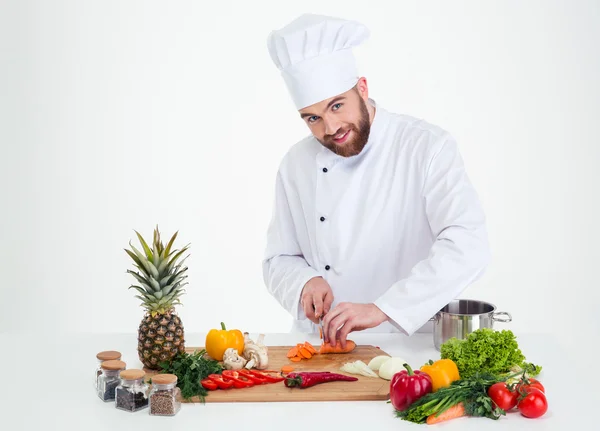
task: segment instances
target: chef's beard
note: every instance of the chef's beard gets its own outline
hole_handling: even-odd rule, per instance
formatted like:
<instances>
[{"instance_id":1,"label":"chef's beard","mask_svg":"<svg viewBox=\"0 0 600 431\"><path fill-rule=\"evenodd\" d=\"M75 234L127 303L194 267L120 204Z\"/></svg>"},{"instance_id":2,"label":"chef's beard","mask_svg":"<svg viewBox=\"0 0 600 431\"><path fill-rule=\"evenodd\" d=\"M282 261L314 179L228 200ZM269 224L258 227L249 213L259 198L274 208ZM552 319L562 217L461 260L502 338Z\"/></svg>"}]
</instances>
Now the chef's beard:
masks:
<instances>
[{"instance_id":1,"label":"chef's beard","mask_svg":"<svg viewBox=\"0 0 600 431\"><path fill-rule=\"evenodd\" d=\"M348 141L341 145L336 144L333 140L333 137L338 134L340 130L336 131L333 135L326 135L323 140L318 139L321 144L336 154L345 157L349 157L357 155L363 150L369 138L370 130L369 113L366 104L362 98L359 98L360 112L360 118L357 125L352 123L349 128L354 132L354 136ZM345 128L342 130L349 130Z\"/></svg>"}]
</instances>

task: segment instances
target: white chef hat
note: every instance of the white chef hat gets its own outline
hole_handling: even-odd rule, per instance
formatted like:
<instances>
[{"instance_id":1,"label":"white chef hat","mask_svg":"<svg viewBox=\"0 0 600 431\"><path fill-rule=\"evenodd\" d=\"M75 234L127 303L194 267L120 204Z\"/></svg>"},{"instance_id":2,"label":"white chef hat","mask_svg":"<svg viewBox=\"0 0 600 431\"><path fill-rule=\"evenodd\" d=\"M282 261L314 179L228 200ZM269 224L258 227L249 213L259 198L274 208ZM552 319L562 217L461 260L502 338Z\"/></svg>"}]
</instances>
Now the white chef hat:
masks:
<instances>
[{"instance_id":1,"label":"white chef hat","mask_svg":"<svg viewBox=\"0 0 600 431\"><path fill-rule=\"evenodd\" d=\"M281 29L272 31L267 38L267 44L270 56L282 75L296 107L300 109L349 90L357 83L359 76L352 48L358 45L368 38L370 33L366 27L358 22L320 15L304 14Z\"/></svg>"}]
</instances>

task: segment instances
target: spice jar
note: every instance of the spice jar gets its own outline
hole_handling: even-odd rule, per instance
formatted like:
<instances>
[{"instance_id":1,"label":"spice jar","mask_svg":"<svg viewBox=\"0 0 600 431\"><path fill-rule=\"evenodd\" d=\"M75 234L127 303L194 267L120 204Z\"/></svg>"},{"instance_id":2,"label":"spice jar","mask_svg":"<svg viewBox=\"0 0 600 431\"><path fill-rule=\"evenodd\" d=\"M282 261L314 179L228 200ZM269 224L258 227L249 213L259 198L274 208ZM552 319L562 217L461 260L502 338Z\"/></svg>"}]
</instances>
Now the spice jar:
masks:
<instances>
[{"instance_id":1,"label":"spice jar","mask_svg":"<svg viewBox=\"0 0 600 431\"><path fill-rule=\"evenodd\" d=\"M134 412L145 408L149 406L148 395L149 386L144 381L145 372L143 370L135 369L121 371L120 376L121 383L116 389L116 400L115 404L116 408L132 412Z\"/></svg>"},{"instance_id":2,"label":"spice jar","mask_svg":"<svg viewBox=\"0 0 600 431\"><path fill-rule=\"evenodd\" d=\"M120 371L125 370L126 366L125 362L118 360L108 360L101 363L102 374L99 376L97 394L103 401L111 401L115 399L115 391L120 382L119 375Z\"/></svg>"},{"instance_id":3,"label":"spice jar","mask_svg":"<svg viewBox=\"0 0 600 431\"><path fill-rule=\"evenodd\" d=\"M117 351L102 351L97 354L96 357L98 361L95 372L94 382L94 386L98 391L98 381L99 377L102 373L101 363L105 361L112 360L121 360L121 353Z\"/></svg>"},{"instance_id":4,"label":"spice jar","mask_svg":"<svg viewBox=\"0 0 600 431\"><path fill-rule=\"evenodd\" d=\"M172 416L178 413L182 404L179 400L180 390L177 386L177 376L172 374L159 374L152 377L152 388L149 395L150 401L150 415L165 416Z\"/></svg>"}]
</instances>

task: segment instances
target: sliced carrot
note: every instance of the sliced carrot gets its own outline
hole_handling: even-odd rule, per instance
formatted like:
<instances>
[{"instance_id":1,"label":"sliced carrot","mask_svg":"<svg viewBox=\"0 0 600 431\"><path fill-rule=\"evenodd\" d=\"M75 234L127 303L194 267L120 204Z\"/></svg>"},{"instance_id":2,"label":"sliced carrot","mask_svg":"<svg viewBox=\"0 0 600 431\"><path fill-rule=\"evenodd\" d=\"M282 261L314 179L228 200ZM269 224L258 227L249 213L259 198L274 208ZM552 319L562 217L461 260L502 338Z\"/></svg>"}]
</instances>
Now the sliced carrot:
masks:
<instances>
[{"instance_id":1,"label":"sliced carrot","mask_svg":"<svg viewBox=\"0 0 600 431\"><path fill-rule=\"evenodd\" d=\"M281 371L284 373L290 373L294 371L294 367L287 365L289 366L285 366L285 365L281 367Z\"/></svg>"},{"instance_id":2,"label":"sliced carrot","mask_svg":"<svg viewBox=\"0 0 600 431\"><path fill-rule=\"evenodd\" d=\"M303 347L299 349L299 356L303 357L301 358L309 359L313 356L312 355L306 348Z\"/></svg>"},{"instance_id":3,"label":"sliced carrot","mask_svg":"<svg viewBox=\"0 0 600 431\"><path fill-rule=\"evenodd\" d=\"M295 356L288 359L292 360L291 361L295 362L299 362L303 359L301 357Z\"/></svg>"},{"instance_id":4,"label":"sliced carrot","mask_svg":"<svg viewBox=\"0 0 600 431\"><path fill-rule=\"evenodd\" d=\"M291 357L297 356L298 352L298 347L293 347L288 351L287 356L289 358L293 358Z\"/></svg>"},{"instance_id":5,"label":"sliced carrot","mask_svg":"<svg viewBox=\"0 0 600 431\"><path fill-rule=\"evenodd\" d=\"M312 355L317 354L317 350L308 342L306 342L305 341L304 346Z\"/></svg>"},{"instance_id":6,"label":"sliced carrot","mask_svg":"<svg viewBox=\"0 0 600 431\"><path fill-rule=\"evenodd\" d=\"M427 417L426 422L428 424L434 424L456 418L462 417L466 415L465 409L463 403L459 403L449 408L442 413L437 416L433 414Z\"/></svg>"}]
</instances>

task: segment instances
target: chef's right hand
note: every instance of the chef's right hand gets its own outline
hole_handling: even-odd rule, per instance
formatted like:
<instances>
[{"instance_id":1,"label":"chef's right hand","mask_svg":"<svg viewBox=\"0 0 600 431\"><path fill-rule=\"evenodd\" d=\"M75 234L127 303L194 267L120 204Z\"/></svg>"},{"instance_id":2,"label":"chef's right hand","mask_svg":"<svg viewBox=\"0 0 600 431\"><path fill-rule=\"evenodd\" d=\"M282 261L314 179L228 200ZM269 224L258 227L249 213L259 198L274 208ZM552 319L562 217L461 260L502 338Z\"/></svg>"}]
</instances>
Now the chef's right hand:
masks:
<instances>
[{"instance_id":1,"label":"chef's right hand","mask_svg":"<svg viewBox=\"0 0 600 431\"><path fill-rule=\"evenodd\" d=\"M331 288L327 281L321 277L314 277L305 284L301 294L301 303L307 318L316 324L319 324L319 319L325 315L330 310L333 300L333 293Z\"/></svg>"}]
</instances>

